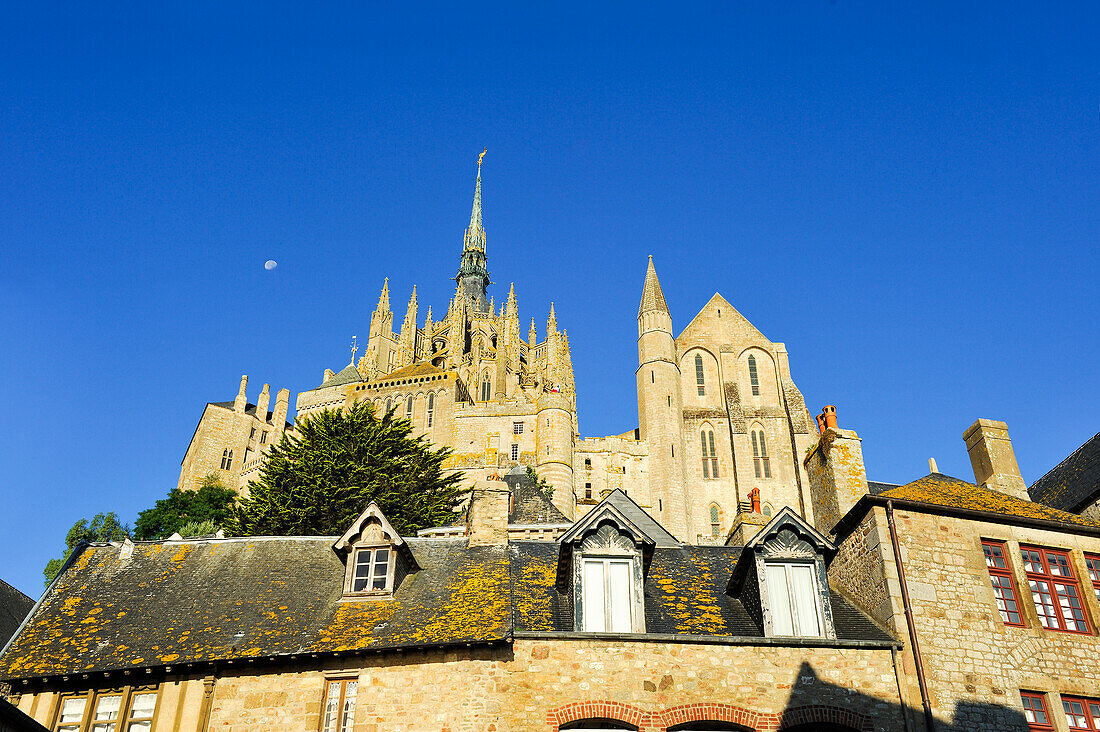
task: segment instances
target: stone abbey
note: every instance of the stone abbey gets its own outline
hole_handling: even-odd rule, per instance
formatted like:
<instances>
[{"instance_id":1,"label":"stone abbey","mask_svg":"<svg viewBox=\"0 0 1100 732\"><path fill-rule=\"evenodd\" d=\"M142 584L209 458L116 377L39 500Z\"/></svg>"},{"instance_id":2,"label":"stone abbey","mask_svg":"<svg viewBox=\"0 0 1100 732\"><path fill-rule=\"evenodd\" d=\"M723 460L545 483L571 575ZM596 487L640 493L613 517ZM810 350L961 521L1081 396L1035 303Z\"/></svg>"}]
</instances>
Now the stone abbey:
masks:
<instances>
[{"instance_id":1,"label":"stone abbey","mask_svg":"<svg viewBox=\"0 0 1100 732\"><path fill-rule=\"evenodd\" d=\"M439 322L412 297L397 333L385 283L363 357L297 396L297 418L364 400L405 417L436 445L449 445L470 489L469 502L454 524L402 537L373 502L338 536L213 536L80 544L28 615L29 598L0 595L11 637L0 651L0 729L27 732L378 732L385 730L468 732L1068 732L1100 729L1100 434L1027 488L1004 423L980 418L961 434L974 471L973 483L932 471L907 485L867 481L859 435L840 427L832 405L812 419L790 374L785 347L766 338L717 294L677 336L652 260L645 273L638 316L638 427L617 436L580 438L569 342L552 309L541 341L533 324L523 339L514 288L499 309L490 296L479 172L454 296ZM267 452L288 429L289 391L264 388L253 405L243 378L236 401L207 404L184 461L179 486L195 487L211 472L244 491ZM526 477L531 466L555 486L552 504Z\"/></svg>"},{"instance_id":2,"label":"stone abbey","mask_svg":"<svg viewBox=\"0 0 1100 732\"><path fill-rule=\"evenodd\" d=\"M816 440L811 417L791 376L785 345L770 341L719 294L714 295L678 336L651 257L645 271L638 314L637 427L615 436L580 437L568 333L559 327L552 303L541 340L533 318L524 337L514 284L499 308L490 295L479 164L471 216L465 232L454 294L441 319L421 310L414 288L397 332L387 279L371 319L365 354L338 372L326 369L321 385L297 395L297 418L365 399L410 419L416 431L454 450L451 467L461 470L470 486L519 466L533 466L554 488L554 504L569 521L578 518L613 490L622 489L681 540L691 543L721 543L755 499L765 517L788 505L809 521L814 520L801 458ZM258 475L265 451L291 426L286 421L289 391L280 391L271 412L267 384L254 405L246 399L247 380L243 378L235 402L209 403L184 457L178 487L195 488L212 471L243 492Z\"/></svg>"}]
</instances>

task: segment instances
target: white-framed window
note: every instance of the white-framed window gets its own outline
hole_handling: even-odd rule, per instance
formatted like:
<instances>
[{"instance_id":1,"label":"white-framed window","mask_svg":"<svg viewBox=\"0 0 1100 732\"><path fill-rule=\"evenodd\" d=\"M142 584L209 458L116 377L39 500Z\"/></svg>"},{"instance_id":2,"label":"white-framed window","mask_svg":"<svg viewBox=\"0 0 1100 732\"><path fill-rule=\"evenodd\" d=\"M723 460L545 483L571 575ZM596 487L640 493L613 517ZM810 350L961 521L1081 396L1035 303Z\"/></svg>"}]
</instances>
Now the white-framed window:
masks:
<instances>
[{"instance_id":1,"label":"white-framed window","mask_svg":"<svg viewBox=\"0 0 1100 732\"><path fill-rule=\"evenodd\" d=\"M63 697L54 729L60 732L147 732L152 729L158 701L158 690L148 687L137 689L127 687L123 689Z\"/></svg>"},{"instance_id":2,"label":"white-framed window","mask_svg":"<svg viewBox=\"0 0 1100 732\"><path fill-rule=\"evenodd\" d=\"M320 728L322 732L350 732L353 728L358 683L356 679L339 680L333 679L326 682L325 696Z\"/></svg>"},{"instance_id":3,"label":"white-framed window","mask_svg":"<svg viewBox=\"0 0 1100 732\"><path fill-rule=\"evenodd\" d=\"M522 421L513 422L513 434L518 435L523 434L524 430L524 424Z\"/></svg>"},{"instance_id":4,"label":"white-framed window","mask_svg":"<svg viewBox=\"0 0 1100 732\"><path fill-rule=\"evenodd\" d=\"M390 547L364 547L356 549L353 556L354 566L351 579L350 592L355 593L375 593L390 592L392 585L393 552Z\"/></svg>"},{"instance_id":5,"label":"white-framed window","mask_svg":"<svg viewBox=\"0 0 1100 732\"><path fill-rule=\"evenodd\" d=\"M769 608L772 620L772 634L780 636L822 637L823 622L814 564L795 562L770 563L765 564Z\"/></svg>"},{"instance_id":6,"label":"white-framed window","mask_svg":"<svg viewBox=\"0 0 1100 732\"><path fill-rule=\"evenodd\" d=\"M583 632L631 632L633 627L634 600L633 596L634 562L633 557L597 557L583 556L582 561L582 578Z\"/></svg>"},{"instance_id":7,"label":"white-framed window","mask_svg":"<svg viewBox=\"0 0 1100 732\"><path fill-rule=\"evenodd\" d=\"M519 457L519 447L518 443L513 443L511 446L511 460L518 461Z\"/></svg>"}]
</instances>

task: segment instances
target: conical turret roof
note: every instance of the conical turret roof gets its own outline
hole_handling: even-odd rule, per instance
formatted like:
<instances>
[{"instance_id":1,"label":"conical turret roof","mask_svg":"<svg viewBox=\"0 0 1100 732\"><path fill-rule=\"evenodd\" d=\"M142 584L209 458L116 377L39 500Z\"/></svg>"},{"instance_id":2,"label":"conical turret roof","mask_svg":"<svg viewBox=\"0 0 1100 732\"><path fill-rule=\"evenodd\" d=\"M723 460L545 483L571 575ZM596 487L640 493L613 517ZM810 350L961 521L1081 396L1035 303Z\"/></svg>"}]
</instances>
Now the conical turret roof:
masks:
<instances>
[{"instance_id":1,"label":"conical turret roof","mask_svg":"<svg viewBox=\"0 0 1100 732\"><path fill-rule=\"evenodd\" d=\"M650 255L639 309L639 313L656 310L668 313L668 307L655 270L653 263L652 255Z\"/></svg>"}]
</instances>

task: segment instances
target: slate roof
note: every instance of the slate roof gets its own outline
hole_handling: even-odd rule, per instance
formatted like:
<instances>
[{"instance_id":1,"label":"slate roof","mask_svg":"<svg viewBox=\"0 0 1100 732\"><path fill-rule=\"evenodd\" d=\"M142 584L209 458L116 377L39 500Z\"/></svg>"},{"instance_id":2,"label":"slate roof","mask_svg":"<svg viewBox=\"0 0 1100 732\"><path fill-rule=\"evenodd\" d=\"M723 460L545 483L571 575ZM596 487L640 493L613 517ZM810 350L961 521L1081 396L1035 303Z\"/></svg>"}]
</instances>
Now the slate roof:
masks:
<instances>
[{"instance_id":1,"label":"slate roof","mask_svg":"<svg viewBox=\"0 0 1100 732\"><path fill-rule=\"evenodd\" d=\"M555 587L559 545L555 542L517 541L506 547L469 547L464 538L406 538L407 544L421 569L403 577L390 600L342 600L344 566L332 548L333 537L261 537L238 539L138 543L127 560L118 544L86 545L48 591L23 630L0 660L0 679L51 677L80 673L310 654L507 641L516 630L572 632L572 592ZM647 633L758 637L764 636L741 603L724 592L742 549L735 547L692 546L668 548L656 547L650 561L644 589ZM833 615L840 639L888 643L895 641L842 598L833 594Z\"/></svg>"},{"instance_id":2,"label":"slate roof","mask_svg":"<svg viewBox=\"0 0 1100 732\"><path fill-rule=\"evenodd\" d=\"M321 386L325 388L359 382L363 381L362 377L354 365L350 364L329 379L323 382Z\"/></svg>"},{"instance_id":3,"label":"slate roof","mask_svg":"<svg viewBox=\"0 0 1100 732\"><path fill-rule=\"evenodd\" d=\"M4 647L8 641L12 637L34 605L34 600L0 579L0 648Z\"/></svg>"},{"instance_id":4,"label":"slate roof","mask_svg":"<svg viewBox=\"0 0 1100 732\"><path fill-rule=\"evenodd\" d=\"M878 495L889 489L900 487L900 484L894 483L872 481L868 481L868 492L872 495Z\"/></svg>"},{"instance_id":5,"label":"slate roof","mask_svg":"<svg viewBox=\"0 0 1100 732\"><path fill-rule=\"evenodd\" d=\"M764 637L764 633L738 599L724 593L742 551L741 547L689 546L658 548L654 551L644 583L646 633L674 635ZM554 586L559 551L555 542L515 541L509 544L515 608L515 627L517 631L571 632L573 628L573 597L571 591ZM840 640L859 640L889 643L895 641L838 593L830 592L837 635Z\"/></svg>"},{"instance_id":6,"label":"slate roof","mask_svg":"<svg viewBox=\"0 0 1100 732\"><path fill-rule=\"evenodd\" d=\"M341 601L345 567L331 547L334 538L259 538L188 542L153 542L136 544L131 560L121 560L119 545L88 545L55 583L22 632L0 660L0 678L52 676L95 670L108 670L307 653L481 642L504 639L510 629L508 567L503 547L467 547L464 539L406 539L422 570L406 576L390 600Z\"/></svg>"},{"instance_id":7,"label":"slate roof","mask_svg":"<svg viewBox=\"0 0 1100 732\"><path fill-rule=\"evenodd\" d=\"M912 501L942 507L982 511L1017 518L1057 522L1092 528L1100 528L1100 522L1042 504L1024 500L1019 498L939 473L932 473L915 481L880 493L877 497Z\"/></svg>"},{"instance_id":8,"label":"slate roof","mask_svg":"<svg viewBox=\"0 0 1100 732\"><path fill-rule=\"evenodd\" d=\"M1098 433L1038 480L1028 489L1032 500L1069 512L1077 513L1100 498L1100 433Z\"/></svg>"}]
</instances>

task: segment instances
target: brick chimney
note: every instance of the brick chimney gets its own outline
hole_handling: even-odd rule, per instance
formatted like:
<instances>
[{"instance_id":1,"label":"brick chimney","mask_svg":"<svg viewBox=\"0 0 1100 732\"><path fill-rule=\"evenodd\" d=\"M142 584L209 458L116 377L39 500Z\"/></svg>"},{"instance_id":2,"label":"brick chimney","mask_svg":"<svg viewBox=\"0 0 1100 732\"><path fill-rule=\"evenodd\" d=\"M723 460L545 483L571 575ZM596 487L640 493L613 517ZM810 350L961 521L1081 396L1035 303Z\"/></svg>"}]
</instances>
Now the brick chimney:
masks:
<instances>
[{"instance_id":1,"label":"brick chimney","mask_svg":"<svg viewBox=\"0 0 1100 732\"><path fill-rule=\"evenodd\" d=\"M975 478L975 483L1029 502L1030 500L1026 485L1021 475L1005 422L985 419L979 419L965 431L963 437L967 447Z\"/></svg>"},{"instance_id":2,"label":"brick chimney","mask_svg":"<svg viewBox=\"0 0 1100 732\"><path fill-rule=\"evenodd\" d=\"M466 533L470 546L506 545L509 510L510 490L507 484L502 481L482 481L478 480L471 492L470 502L467 512L467 524Z\"/></svg>"},{"instance_id":3,"label":"brick chimney","mask_svg":"<svg viewBox=\"0 0 1100 732\"><path fill-rule=\"evenodd\" d=\"M835 407L829 404L818 418L821 435L820 439L803 461L810 481L810 493L815 527L828 536L836 524L868 490L860 439L854 431L838 428Z\"/></svg>"}]
</instances>

